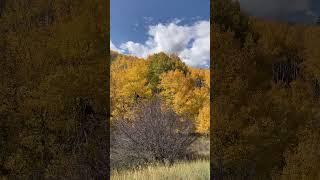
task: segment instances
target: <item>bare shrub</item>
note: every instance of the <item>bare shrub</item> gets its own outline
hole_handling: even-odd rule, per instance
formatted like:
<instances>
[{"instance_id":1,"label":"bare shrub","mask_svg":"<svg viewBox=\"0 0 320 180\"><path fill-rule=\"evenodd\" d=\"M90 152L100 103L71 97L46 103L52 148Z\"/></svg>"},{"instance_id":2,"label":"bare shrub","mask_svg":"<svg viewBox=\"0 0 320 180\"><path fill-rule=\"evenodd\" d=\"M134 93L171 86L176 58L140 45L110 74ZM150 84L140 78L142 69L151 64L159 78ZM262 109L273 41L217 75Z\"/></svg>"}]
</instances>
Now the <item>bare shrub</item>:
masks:
<instances>
[{"instance_id":1,"label":"bare shrub","mask_svg":"<svg viewBox=\"0 0 320 180\"><path fill-rule=\"evenodd\" d=\"M196 140L196 136L191 135L194 129L193 125L191 121L180 117L171 109L163 106L159 98L155 98L147 103L140 103L135 109L135 116L129 119L120 118L115 121L115 126L116 128L112 145L111 155L118 156L119 159L124 158L130 159L130 161L151 162L155 161L159 162L172 164L177 159L182 158L186 155L188 147Z\"/></svg>"}]
</instances>

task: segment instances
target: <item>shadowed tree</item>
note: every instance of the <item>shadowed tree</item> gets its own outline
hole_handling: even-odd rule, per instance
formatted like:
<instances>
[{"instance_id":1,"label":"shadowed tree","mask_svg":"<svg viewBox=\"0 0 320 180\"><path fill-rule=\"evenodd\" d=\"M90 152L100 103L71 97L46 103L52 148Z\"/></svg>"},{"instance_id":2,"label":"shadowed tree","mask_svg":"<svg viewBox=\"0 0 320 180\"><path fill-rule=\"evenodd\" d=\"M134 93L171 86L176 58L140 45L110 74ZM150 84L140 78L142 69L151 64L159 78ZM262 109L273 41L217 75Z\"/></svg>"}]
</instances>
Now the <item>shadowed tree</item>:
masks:
<instances>
[{"instance_id":1,"label":"shadowed tree","mask_svg":"<svg viewBox=\"0 0 320 180\"><path fill-rule=\"evenodd\" d=\"M34 0L15 0L11 1L0 1L0 67L4 70L0 72L0 98L2 102L0 106L0 179L81 179L85 173L88 179L104 179L108 173L107 123L106 118L107 83L108 75L106 70L108 66L107 61L106 44L105 6L97 1L46 0L42 1Z\"/></svg>"}]
</instances>

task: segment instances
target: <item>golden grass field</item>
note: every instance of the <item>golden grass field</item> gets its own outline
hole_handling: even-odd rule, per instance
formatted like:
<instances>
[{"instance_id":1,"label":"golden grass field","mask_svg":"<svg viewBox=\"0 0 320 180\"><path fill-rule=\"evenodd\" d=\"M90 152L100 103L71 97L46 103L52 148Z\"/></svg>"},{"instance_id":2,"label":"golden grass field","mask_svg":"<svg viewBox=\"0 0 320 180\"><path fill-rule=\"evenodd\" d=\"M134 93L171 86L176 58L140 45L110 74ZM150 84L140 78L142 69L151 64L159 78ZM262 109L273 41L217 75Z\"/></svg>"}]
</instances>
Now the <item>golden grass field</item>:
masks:
<instances>
[{"instance_id":1,"label":"golden grass field","mask_svg":"<svg viewBox=\"0 0 320 180\"><path fill-rule=\"evenodd\" d=\"M118 172L119 171L112 171L111 180L205 180L210 179L210 164L208 160L200 160L196 161L184 162L179 162L171 166L158 165L148 166L148 167L132 169Z\"/></svg>"}]
</instances>

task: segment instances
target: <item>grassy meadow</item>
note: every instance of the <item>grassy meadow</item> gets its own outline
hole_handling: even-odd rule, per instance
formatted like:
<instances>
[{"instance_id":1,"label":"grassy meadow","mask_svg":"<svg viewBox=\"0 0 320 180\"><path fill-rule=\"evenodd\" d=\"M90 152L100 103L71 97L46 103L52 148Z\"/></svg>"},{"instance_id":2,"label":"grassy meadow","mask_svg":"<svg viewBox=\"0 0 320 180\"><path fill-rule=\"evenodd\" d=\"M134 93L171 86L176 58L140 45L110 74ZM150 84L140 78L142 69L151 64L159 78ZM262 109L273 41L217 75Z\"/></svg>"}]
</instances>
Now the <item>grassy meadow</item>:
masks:
<instances>
[{"instance_id":1,"label":"grassy meadow","mask_svg":"<svg viewBox=\"0 0 320 180\"><path fill-rule=\"evenodd\" d=\"M134 180L176 180L201 180L210 179L210 165L209 160L196 160L198 161L179 162L171 166L159 165L153 165L146 167L127 170L121 171L112 171L111 180L129 180L127 179Z\"/></svg>"}]
</instances>

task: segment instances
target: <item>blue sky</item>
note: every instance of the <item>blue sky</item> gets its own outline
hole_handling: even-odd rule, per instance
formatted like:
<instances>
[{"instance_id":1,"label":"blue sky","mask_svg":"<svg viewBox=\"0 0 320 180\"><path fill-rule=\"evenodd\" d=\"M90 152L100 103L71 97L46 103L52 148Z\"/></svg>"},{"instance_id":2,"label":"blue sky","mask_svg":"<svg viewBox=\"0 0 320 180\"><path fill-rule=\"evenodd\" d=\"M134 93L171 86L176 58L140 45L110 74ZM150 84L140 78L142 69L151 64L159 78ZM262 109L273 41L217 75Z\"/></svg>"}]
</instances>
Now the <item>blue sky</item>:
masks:
<instances>
[{"instance_id":1,"label":"blue sky","mask_svg":"<svg viewBox=\"0 0 320 180\"><path fill-rule=\"evenodd\" d=\"M163 23L174 20L175 18L182 19L189 23L197 19L208 20L210 16L210 0L111 0L111 38L114 44L118 44L123 43L130 40L141 43L147 39L146 35L147 29L146 25L154 24L162 22Z\"/></svg>"},{"instance_id":2,"label":"blue sky","mask_svg":"<svg viewBox=\"0 0 320 180\"><path fill-rule=\"evenodd\" d=\"M177 53L188 65L205 67L209 65L210 58L209 55L209 48L210 44L209 39L210 30L209 28L210 6L210 0L125 0L111 0L111 48L127 54L132 54L138 56L145 57L149 54L155 53L160 51L164 51L170 53Z\"/></svg>"}]
</instances>

